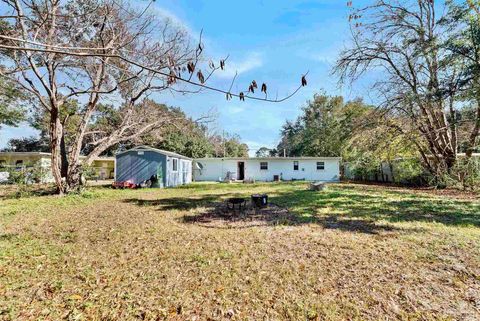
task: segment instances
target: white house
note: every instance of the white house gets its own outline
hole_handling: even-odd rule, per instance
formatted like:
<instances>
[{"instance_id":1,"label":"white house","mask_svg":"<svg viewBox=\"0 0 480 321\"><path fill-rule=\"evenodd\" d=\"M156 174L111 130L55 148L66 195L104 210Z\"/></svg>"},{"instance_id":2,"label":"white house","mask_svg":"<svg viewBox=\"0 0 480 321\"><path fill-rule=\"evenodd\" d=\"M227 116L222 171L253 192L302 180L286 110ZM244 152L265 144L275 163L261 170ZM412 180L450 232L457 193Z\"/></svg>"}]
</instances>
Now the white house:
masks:
<instances>
[{"instance_id":1,"label":"white house","mask_svg":"<svg viewBox=\"0 0 480 321\"><path fill-rule=\"evenodd\" d=\"M222 181L226 179L266 181L287 180L328 181L338 181L340 178L340 164L341 158L337 157L267 157L265 158L200 158L194 160L194 177L196 181Z\"/></svg>"},{"instance_id":2,"label":"white house","mask_svg":"<svg viewBox=\"0 0 480 321\"><path fill-rule=\"evenodd\" d=\"M0 152L0 183L4 183L8 181L9 174L9 170L23 170L38 166L45 169L45 176L42 182L49 183L54 181L51 171L51 154L42 152ZM95 172L96 176L100 179L112 179L114 176L115 158L111 157L97 157L93 162L91 167ZM85 156L80 156L80 160L84 160Z\"/></svg>"}]
</instances>

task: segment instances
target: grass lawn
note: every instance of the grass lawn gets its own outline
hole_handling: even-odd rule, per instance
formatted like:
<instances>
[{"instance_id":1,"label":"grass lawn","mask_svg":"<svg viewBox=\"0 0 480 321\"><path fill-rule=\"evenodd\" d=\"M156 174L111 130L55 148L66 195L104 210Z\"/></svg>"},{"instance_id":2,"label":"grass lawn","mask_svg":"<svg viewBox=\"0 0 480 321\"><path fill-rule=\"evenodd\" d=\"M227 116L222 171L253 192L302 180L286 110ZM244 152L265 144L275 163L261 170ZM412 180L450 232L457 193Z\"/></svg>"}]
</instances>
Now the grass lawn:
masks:
<instances>
[{"instance_id":1,"label":"grass lawn","mask_svg":"<svg viewBox=\"0 0 480 321\"><path fill-rule=\"evenodd\" d=\"M164 320L393 320L480 320L480 203L474 197L460 198L456 195L427 193L392 188L352 184L334 184L322 192L308 191L305 183L247 184L195 184L182 188L158 190L114 190L103 188L92 188L83 194L64 197L46 196L0 200L0 319L13 320ZM258 192L267 193L279 212L250 215L223 216L218 210L224 199L233 196L247 196Z\"/></svg>"}]
</instances>

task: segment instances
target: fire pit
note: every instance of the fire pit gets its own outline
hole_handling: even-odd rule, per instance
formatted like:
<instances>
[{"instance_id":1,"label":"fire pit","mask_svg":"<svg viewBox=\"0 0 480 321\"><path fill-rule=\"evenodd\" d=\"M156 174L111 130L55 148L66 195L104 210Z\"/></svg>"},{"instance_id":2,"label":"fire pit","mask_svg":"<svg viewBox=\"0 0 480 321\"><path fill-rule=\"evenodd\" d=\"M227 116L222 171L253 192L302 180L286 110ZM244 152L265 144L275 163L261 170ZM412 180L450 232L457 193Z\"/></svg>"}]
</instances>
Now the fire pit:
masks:
<instances>
[{"instance_id":1,"label":"fire pit","mask_svg":"<svg viewBox=\"0 0 480 321\"><path fill-rule=\"evenodd\" d=\"M237 205L240 212L241 210L246 208L246 199L244 198L230 198L228 199L227 200L227 208L231 210L235 211L235 208Z\"/></svg>"},{"instance_id":2,"label":"fire pit","mask_svg":"<svg viewBox=\"0 0 480 321\"><path fill-rule=\"evenodd\" d=\"M264 194L255 194L251 195L251 201L253 205L257 208L262 208L267 206L268 204L268 195Z\"/></svg>"}]
</instances>

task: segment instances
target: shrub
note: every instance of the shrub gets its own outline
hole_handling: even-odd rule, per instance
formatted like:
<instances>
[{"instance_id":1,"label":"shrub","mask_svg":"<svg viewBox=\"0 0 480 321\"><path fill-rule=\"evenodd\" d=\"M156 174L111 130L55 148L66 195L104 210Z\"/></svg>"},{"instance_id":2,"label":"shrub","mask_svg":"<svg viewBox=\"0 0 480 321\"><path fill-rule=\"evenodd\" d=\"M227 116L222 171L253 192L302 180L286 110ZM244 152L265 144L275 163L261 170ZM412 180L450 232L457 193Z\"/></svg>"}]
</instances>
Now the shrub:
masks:
<instances>
[{"instance_id":1,"label":"shrub","mask_svg":"<svg viewBox=\"0 0 480 321\"><path fill-rule=\"evenodd\" d=\"M444 175L443 180L446 186L458 187L467 190L475 190L480 189L480 158L476 157L473 157L468 159L464 158L459 158L456 163L454 167L450 171L450 173Z\"/></svg>"},{"instance_id":2,"label":"shrub","mask_svg":"<svg viewBox=\"0 0 480 321\"><path fill-rule=\"evenodd\" d=\"M46 178L48 174L49 169L43 166L39 162L35 162L32 166L12 167L8 167L7 171L9 174L8 182L12 184L16 184L20 186L35 183L42 183Z\"/></svg>"},{"instance_id":3,"label":"shrub","mask_svg":"<svg viewBox=\"0 0 480 321\"><path fill-rule=\"evenodd\" d=\"M363 157L355 161L350 163L350 169L352 173L355 180L363 180L361 181L373 180L379 172L379 167L380 165L378 161L373 159L369 157Z\"/></svg>"},{"instance_id":4,"label":"shrub","mask_svg":"<svg viewBox=\"0 0 480 321\"><path fill-rule=\"evenodd\" d=\"M14 197L24 197L30 195L31 191L27 186L34 183L43 183L47 177L49 172L49 168L43 167L39 161L30 166L14 167L13 166L4 168L5 171L8 172L8 183L17 185L17 190L13 196Z\"/></svg>"},{"instance_id":5,"label":"shrub","mask_svg":"<svg viewBox=\"0 0 480 321\"><path fill-rule=\"evenodd\" d=\"M85 165L82 165L81 173L82 177L86 179L87 180L91 180L96 178L97 177L97 173L94 167L89 165L83 164Z\"/></svg>"},{"instance_id":6,"label":"shrub","mask_svg":"<svg viewBox=\"0 0 480 321\"><path fill-rule=\"evenodd\" d=\"M403 159L395 162L394 169L394 179L396 183L413 186L422 186L427 185L430 180L429 175L424 169L424 168L419 160L415 158L411 158L409 159Z\"/></svg>"}]
</instances>

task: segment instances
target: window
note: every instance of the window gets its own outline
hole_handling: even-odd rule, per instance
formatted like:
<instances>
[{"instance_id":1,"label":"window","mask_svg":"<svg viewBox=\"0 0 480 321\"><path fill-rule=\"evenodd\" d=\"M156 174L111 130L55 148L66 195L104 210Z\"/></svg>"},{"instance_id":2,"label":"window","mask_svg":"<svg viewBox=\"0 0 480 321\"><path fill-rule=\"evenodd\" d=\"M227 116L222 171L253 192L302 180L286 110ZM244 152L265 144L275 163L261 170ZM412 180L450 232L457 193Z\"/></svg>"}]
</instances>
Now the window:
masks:
<instances>
[{"instance_id":1,"label":"window","mask_svg":"<svg viewBox=\"0 0 480 321\"><path fill-rule=\"evenodd\" d=\"M299 163L298 161L294 161L293 164L293 169L294 171L298 171L299 167Z\"/></svg>"},{"instance_id":2,"label":"window","mask_svg":"<svg viewBox=\"0 0 480 321\"><path fill-rule=\"evenodd\" d=\"M268 162L260 162L260 170L268 170Z\"/></svg>"},{"instance_id":3,"label":"window","mask_svg":"<svg viewBox=\"0 0 480 321\"><path fill-rule=\"evenodd\" d=\"M172 171L178 171L178 159L174 158L172 160Z\"/></svg>"},{"instance_id":4,"label":"window","mask_svg":"<svg viewBox=\"0 0 480 321\"><path fill-rule=\"evenodd\" d=\"M323 162L317 162L317 170L324 170L325 168L325 163Z\"/></svg>"}]
</instances>

